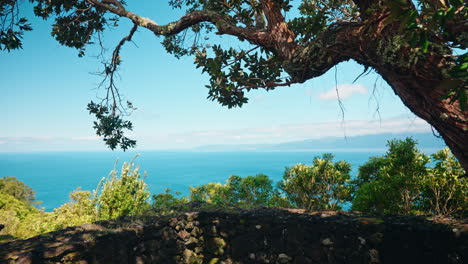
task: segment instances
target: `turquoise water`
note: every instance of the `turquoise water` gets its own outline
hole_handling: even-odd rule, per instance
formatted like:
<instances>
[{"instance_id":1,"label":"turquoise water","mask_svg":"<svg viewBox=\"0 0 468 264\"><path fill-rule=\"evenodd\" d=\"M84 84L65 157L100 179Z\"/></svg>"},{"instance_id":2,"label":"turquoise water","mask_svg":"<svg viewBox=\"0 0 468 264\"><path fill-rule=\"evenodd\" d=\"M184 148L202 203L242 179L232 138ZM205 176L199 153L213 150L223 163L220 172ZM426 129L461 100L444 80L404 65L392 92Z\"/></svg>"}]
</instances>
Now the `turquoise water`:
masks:
<instances>
[{"instance_id":1,"label":"turquoise water","mask_svg":"<svg viewBox=\"0 0 468 264\"><path fill-rule=\"evenodd\" d=\"M140 172L147 172L146 181L152 193L162 192L167 188L187 194L189 186L194 186L211 182L225 182L229 175L249 176L264 173L276 182L280 180L286 167L299 163L310 164L315 156L319 156L323 152L164 152L140 152L139 156L134 163L140 166ZM68 194L78 186L85 190L94 190L101 178L107 176L114 166L116 159L120 160L117 166L119 170L124 161L130 161L137 153L118 153L110 152L59 152L37 153L0 153L0 177L13 176L26 183L35 190L37 200L43 201L42 206L47 212L69 201ZM367 161L370 156L382 155L382 152L335 152L335 161L345 160L353 164L353 175L358 167Z\"/></svg>"}]
</instances>

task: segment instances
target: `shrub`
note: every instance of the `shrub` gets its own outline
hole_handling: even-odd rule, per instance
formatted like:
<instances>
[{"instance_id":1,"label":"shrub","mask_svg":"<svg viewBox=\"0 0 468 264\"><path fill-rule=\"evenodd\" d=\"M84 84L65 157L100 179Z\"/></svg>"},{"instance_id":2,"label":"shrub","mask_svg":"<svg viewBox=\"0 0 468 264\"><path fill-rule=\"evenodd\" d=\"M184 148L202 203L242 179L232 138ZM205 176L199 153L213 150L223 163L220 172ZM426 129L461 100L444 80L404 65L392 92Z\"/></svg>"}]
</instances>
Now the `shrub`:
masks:
<instances>
[{"instance_id":1,"label":"shrub","mask_svg":"<svg viewBox=\"0 0 468 264\"><path fill-rule=\"evenodd\" d=\"M351 165L344 161L333 163L334 156L328 153L321 156L323 157L315 157L312 166L301 164L297 164L290 168L286 168L283 179L279 184L279 188L285 193L288 200L293 206L310 210L334 210L341 209L341 204L346 201L350 201L351 187L348 183L350 176L350 171Z\"/></svg>"},{"instance_id":2,"label":"shrub","mask_svg":"<svg viewBox=\"0 0 468 264\"><path fill-rule=\"evenodd\" d=\"M117 176L117 171L114 169L110 174L110 178L103 178L96 189L93 195L94 197L93 202L96 207L98 219L109 219L129 215L133 215L142 213L150 207L148 200L149 200L150 194L147 186L143 179L140 178L139 167L134 167L133 160L129 163L125 162L122 167L120 176Z\"/></svg>"}]
</instances>

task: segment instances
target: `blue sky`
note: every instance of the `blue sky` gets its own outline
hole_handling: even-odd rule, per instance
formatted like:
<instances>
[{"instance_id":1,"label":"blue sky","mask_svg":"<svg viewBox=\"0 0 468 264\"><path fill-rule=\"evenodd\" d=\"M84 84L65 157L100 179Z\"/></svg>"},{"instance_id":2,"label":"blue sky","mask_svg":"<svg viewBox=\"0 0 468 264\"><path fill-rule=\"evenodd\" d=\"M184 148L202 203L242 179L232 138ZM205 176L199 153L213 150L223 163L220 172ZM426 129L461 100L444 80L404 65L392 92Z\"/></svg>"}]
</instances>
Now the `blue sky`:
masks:
<instances>
[{"instance_id":1,"label":"blue sky","mask_svg":"<svg viewBox=\"0 0 468 264\"><path fill-rule=\"evenodd\" d=\"M430 131L430 127L411 113L381 78L373 72L352 84L353 80L363 71L363 67L353 62L342 63L336 67L338 88L345 107L344 123L335 93L335 69L320 77L302 84L278 88L270 92L256 91L249 94L250 102L241 108L229 109L207 99L207 77L194 67L192 56L178 60L166 53L160 43L162 39L143 29L139 29L134 38L135 44L127 44L121 53L123 61L118 84L123 94L138 108L130 118L134 124L134 131L129 135L138 140L138 149L183 149L208 144L273 143L331 136L348 136L390 132L421 132ZM96 137L92 128L93 119L86 110L86 104L104 91L96 89L101 78L90 73L100 71L100 61L92 56L98 54L99 49L89 48L86 58L78 58L76 50L60 46L50 35L50 22L34 18L32 22L34 30L25 34L22 50L8 52L0 50L0 106L4 114L0 116L0 152L41 151L106 150L104 144ZM164 1L137 1L129 4L129 9L161 24L178 19L182 12L171 10ZM123 20L119 28L105 33L105 45L112 49L132 26ZM231 38L214 37L211 41L239 45ZM30 17L31 12L26 2L22 11Z\"/></svg>"}]
</instances>

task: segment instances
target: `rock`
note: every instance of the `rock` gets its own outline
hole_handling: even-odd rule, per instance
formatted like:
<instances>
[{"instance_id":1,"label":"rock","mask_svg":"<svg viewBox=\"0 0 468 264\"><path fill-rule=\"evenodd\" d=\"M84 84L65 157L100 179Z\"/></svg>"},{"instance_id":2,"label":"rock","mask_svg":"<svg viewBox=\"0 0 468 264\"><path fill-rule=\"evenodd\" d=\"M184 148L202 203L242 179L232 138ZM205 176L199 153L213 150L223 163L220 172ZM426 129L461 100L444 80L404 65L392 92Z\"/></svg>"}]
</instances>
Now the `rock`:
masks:
<instances>
[{"instance_id":1,"label":"rock","mask_svg":"<svg viewBox=\"0 0 468 264\"><path fill-rule=\"evenodd\" d=\"M370 249L369 251L370 263L380 263L379 254L379 252L375 249Z\"/></svg>"},{"instance_id":2,"label":"rock","mask_svg":"<svg viewBox=\"0 0 468 264\"><path fill-rule=\"evenodd\" d=\"M194 228L193 226L193 228L190 233L191 233L191 235L196 237L202 234L202 233L201 229L195 226Z\"/></svg>"},{"instance_id":3,"label":"rock","mask_svg":"<svg viewBox=\"0 0 468 264\"><path fill-rule=\"evenodd\" d=\"M278 263L283 264L288 263L293 259L284 253L280 253L278 256Z\"/></svg>"},{"instance_id":4,"label":"rock","mask_svg":"<svg viewBox=\"0 0 468 264\"><path fill-rule=\"evenodd\" d=\"M369 237L368 241L372 243L371 244L375 246L376 245L378 245L382 243L384 235L382 233L378 232L373 234Z\"/></svg>"},{"instance_id":5,"label":"rock","mask_svg":"<svg viewBox=\"0 0 468 264\"><path fill-rule=\"evenodd\" d=\"M183 256L185 260L189 260L194 253L194 252L188 249L185 249L183 252Z\"/></svg>"},{"instance_id":6,"label":"rock","mask_svg":"<svg viewBox=\"0 0 468 264\"><path fill-rule=\"evenodd\" d=\"M365 245L366 241L365 239L359 236L358 235L358 240L359 240L361 245Z\"/></svg>"},{"instance_id":7,"label":"rock","mask_svg":"<svg viewBox=\"0 0 468 264\"><path fill-rule=\"evenodd\" d=\"M215 237L208 240L207 245L207 250L212 253L216 255L222 255L224 252L224 248L226 247L226 243L223 238L217 237Z\"/></svg>"},{"instance_id":8,"label":"rock","mask_svg":"<svg viewBox=\"0 0 468 264\"><path fill-rule=\"evenodd\" d=\"M193 245L191 244L196 245L198 243L198 239L194 237L189 237L189 238L185 243L185 245Z\"/></svg>"},{"instance_id":9,"label":"rock","mask_svg":"<svg viewBox=\"0 0 468 264\"><path fill-rule=\"evenodd\" d=\"M326 246L330 246L333 245L333 241L329 238L326 238L321 241L322 245Z\"/></svg>"},{"instance_id":10,"label":"rock","mask_svg":"<svg viewBox=\"0 0 468 264\"><path fill-rule=\"evenodd\" d=\"M181 239L186 240L184 239L190 236L190 233L185 230L182 230L178 232L178 235Z\"/></svg>"}]
</instances>

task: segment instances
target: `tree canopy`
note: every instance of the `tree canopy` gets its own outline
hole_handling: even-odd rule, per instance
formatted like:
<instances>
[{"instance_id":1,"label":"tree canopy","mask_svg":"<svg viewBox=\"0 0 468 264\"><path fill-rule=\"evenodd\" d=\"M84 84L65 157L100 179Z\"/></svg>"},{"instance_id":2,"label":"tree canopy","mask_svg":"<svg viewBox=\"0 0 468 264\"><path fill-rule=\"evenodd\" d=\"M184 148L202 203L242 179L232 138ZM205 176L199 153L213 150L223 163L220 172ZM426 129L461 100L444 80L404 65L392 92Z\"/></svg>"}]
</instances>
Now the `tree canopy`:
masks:
<instances>
[{"instance_id":1,"label":"tree canopy","mask_svg":"<svg viewBox=\"0 0 468 264\"><path fill-rule=\"evenodd\" d=\"M185 10L185 15L174 18L174 22L164 25L158 24L158 17L146 18L133 12L124 0L30 0L34 5L34 15L47 19L55 19L51 34L60 44L78 49L80 57L85 54L85 50L103 31L116 26L121 19L127 19L134 23L128 34L121 39L109 60L104 63L103 74L107 97L101 102L88 104L88 110L98 118L94 125L96 131L112 149L119 146L126 149L135 145L135 141L124 136L124 130L132 130L132 123L123 120L126 110L133 109L133 104L122 102L113 78L122 61L121 47L133 37L140 26L163 38L162 42L168 52L177 56L195 56L195 66L209 75L208 98L228 107L240 107L249 101L245 93L253 89L271 90L280 87L303 82L321 75L342 61L353 60L380 74L411 111L434 127L444 139L464 168L468 171L468 113L467 106L468 54L456 55L455 48L465 52L468 45L468 24L466 3L462 0L378 0L374 1L350 0L169 0L170 5L175 9ZM0 0L0 48L8 51L21 47L21 38L24 32L32 29L26 18L20 17L18 0ZM209 38L214 34L233 36L247 44L235 48L211 42ZM298 14L287 20L285 14L298 8ZM188 41L186 37L190 33L194 35L193 41Z\"/></svg>"}]
</instances>

